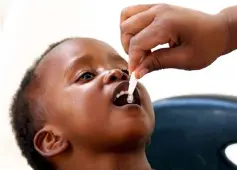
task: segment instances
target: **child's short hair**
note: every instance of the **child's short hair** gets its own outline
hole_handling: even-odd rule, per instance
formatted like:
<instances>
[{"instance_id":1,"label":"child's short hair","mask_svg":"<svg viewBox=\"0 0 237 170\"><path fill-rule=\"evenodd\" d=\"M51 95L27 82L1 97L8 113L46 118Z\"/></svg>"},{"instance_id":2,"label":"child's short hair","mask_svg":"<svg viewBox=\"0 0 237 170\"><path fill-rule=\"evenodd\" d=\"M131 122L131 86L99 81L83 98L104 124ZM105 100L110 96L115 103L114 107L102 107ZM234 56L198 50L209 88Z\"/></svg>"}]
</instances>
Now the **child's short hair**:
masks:
<instances>
[{"instance_id":1,"label":"child's short hair","mask_svg":"<svg viewBox=\"0 0 237 170\"><path fill-rule=\"evenodd\" d=\"M34 136L39 129L36 129L36 123L34 120L35 112L34 114L34 109L30 108L31 102L26 96L28 86L29 87L33 80L37 78L35 74L35 71L41 60L54 48L64 42L74 38L67 38L60 41L49 46L47 50L42 54L26 72L16 93L14 96L10 110L11 123L15 136L17 143L21 150L22 155L26 158L29 165L35 170L54 170L54 169L53 165L42 156L35 150L33 142Z\"/></svg>"}]
</instances>

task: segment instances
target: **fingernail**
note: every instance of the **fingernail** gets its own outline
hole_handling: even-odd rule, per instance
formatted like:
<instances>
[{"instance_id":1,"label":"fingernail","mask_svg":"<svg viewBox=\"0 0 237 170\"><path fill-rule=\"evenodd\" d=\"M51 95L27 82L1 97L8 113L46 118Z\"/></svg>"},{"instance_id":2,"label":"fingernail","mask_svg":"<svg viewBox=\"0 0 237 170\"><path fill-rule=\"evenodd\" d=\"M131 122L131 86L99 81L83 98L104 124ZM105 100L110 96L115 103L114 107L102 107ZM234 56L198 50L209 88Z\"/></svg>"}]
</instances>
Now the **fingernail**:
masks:
<instances>
[{"instance_id":1,"label":"fingernail","mask_svg":"<svg viewBox=\"0 0 237 170\"><path fill-rule=\"evenodd\" d=\"M139 73L139 78L141 78L146 74L148 73L148 69L142 69Z\"/></svg>"}]
</instances>

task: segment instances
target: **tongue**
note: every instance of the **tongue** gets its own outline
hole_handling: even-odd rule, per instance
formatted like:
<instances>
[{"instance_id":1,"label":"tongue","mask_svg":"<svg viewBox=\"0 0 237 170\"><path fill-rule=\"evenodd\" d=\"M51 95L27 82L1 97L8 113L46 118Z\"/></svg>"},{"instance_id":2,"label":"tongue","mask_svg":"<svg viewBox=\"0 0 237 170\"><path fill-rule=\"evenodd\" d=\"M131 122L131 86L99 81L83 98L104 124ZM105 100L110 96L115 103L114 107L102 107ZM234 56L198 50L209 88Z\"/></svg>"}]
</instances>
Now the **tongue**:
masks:
<instances>
[{"instance_id":1,"label":"tongue","mask_svg":"<svg viewBox=\"0 0 237 170\"><path fill-rule=\"evenodd\" d=\"M117 106L122 106L127 104L131 104L133 103L128 103L127 100L128 94L125 94L121 96L114 101L114 104Z\"/></svg>"}]
</instances>

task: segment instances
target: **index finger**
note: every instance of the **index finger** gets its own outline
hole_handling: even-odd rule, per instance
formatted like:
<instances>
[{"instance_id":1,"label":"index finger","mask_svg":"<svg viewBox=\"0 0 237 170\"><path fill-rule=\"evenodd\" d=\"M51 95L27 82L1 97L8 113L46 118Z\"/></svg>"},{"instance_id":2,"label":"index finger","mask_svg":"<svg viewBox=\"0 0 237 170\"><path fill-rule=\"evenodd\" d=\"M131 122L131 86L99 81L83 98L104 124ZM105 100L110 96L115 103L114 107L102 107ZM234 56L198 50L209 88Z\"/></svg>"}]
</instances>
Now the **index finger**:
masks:
<instances>
[{"instance_id":1,"label":"index finger","mask_svg":"<svg viewBox=\"0 0 237 170\"><path fill-rule=\"evenodd\" d=\"M145 5L140 5L130 6L126 8L123 9L121 13L120 20L120 24L127 19L134 15L144 11L148 10L153 6L156 4L143 4Z\"/></svg>"}]
</instances>

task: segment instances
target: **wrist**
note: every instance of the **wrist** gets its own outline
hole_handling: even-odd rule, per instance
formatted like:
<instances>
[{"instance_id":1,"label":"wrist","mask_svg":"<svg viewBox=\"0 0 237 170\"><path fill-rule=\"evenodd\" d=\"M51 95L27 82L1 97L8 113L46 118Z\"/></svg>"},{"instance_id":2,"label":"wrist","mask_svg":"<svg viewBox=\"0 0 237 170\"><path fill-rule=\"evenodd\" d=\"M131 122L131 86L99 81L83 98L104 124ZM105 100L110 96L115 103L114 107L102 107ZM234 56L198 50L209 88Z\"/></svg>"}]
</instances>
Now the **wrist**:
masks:
<instances>
[{"instance_id":1,"label":"wrist","mask_svg":"<svg viewBox=\"0 0 237 170\"><path fill-rule=\"evenodd\" d=\"M223 55L231 52L236 49L237 49L237 6L232 6L234 7L230 7L223 10L218 14L222 17L223 17L226 27L227 32L227 36L226 47L224 52Z\"/></svg>"}]
</instances>

